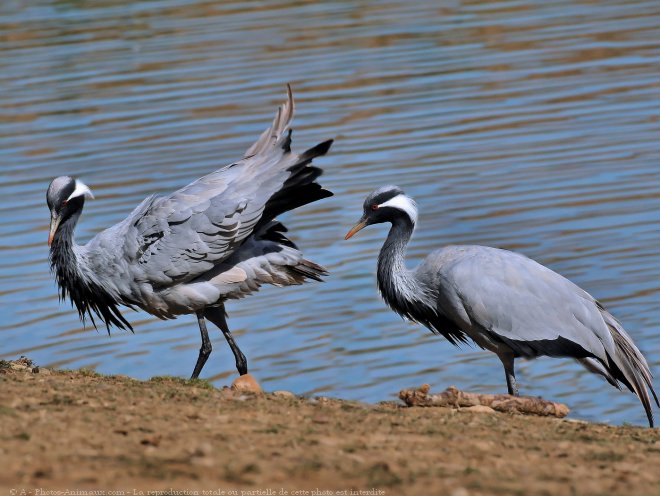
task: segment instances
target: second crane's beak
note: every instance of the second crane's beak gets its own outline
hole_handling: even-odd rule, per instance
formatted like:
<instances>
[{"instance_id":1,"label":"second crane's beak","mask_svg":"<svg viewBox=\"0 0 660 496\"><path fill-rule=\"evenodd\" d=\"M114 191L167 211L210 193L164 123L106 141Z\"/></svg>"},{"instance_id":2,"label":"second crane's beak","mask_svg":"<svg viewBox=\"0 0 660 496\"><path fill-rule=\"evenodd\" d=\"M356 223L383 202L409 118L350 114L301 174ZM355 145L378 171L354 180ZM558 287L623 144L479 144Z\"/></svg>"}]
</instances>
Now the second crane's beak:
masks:
<instances>
[{"instance_id":1,"label":"second crane's beak","mask_svg":"<svg viewBox=\"0 0 660 496\"><path fill-rule=\"evenodd\" d=\"M354 227L350 229L350 231L346 234L345 239L346 241L368 225L366 220L363 216Z\"/></svg>"},{"instance_id":2,"label":"second crane's beak","mask_svg":"<svg viewBox=\"0 0 660 496\"><path fill-rule=\"evenodd\" d=\"M55 233L56 233L61 221L61 217L55 214L54 213L51 217L50 227L48 239L48 246L51 246Z\"/></svg>"}]
</instances>

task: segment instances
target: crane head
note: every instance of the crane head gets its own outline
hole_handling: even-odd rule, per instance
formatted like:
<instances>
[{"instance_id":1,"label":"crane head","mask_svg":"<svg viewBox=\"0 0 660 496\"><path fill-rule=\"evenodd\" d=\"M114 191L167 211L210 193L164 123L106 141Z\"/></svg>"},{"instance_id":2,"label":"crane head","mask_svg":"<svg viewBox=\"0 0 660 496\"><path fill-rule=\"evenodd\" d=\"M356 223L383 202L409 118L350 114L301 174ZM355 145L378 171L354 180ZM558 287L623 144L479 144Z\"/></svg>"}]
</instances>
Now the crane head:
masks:
<instances>
[{"instance_id":1,"label":"crane head","mask_svg":"<svg viewBox=\"0 0 660 496\"><path fill-rule=\"evenodd\" d=\"M51 213L50 229L48 239L48 245L50 246L61 223L67 220L73 216L80 213L84 204L85 198L94 198L90 189L81 181L69 176L61 176L54 179L50 184L47 191L47 203Z\"/></svg>"},{"instance_id":2,"label":"crane head","mask_svg":"<svg viewBox=\"0 0 660 496\"><path fill-rule=\"evenodd\" d=\"M394 222L398 220L408 221L414 226L417 220L417 206L413 199L404 194L402 189L397 186L384 186L370 193L365 200L363 207L363 215L352 229L346 234L345 239L349 239L358 232L369 225L387 222Z\"/></svg>"}]
</instances>

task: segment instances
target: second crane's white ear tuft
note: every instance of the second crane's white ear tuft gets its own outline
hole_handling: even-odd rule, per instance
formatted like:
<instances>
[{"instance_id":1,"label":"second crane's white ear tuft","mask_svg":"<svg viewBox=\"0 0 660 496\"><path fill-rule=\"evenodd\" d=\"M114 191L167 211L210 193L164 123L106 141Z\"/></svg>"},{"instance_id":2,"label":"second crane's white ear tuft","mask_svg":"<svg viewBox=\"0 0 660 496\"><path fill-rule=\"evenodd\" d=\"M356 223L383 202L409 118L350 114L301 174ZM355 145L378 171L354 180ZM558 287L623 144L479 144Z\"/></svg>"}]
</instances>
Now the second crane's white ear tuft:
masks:
<instances>
[{"instance_id":1,"label":"second crane's white ear tuft","mask_svg":"<svg viewBox=\"0 0 660 496\"><path fill-rule=\"evenodd\" d=\"M89 187L82 182L76 179L75 182L75 189L67 199L67 201L71 200L71 199L76 197L83 196L90 199L94 199L94 196L92 192Z\"/></svg>"},{"instance_id":2,"label":"second crane's white ear tuft","mask_svg":"<svg viewBox=\"0 0 660 496\"><path fill-rule=\"evenodd\" d=\"M379 205L379 207L389 207L396 208L406 213L409 217L413 224L416 224L418 216L417 206L414 200L404 194L400 194Z\"/></svg>"}]
</instances>

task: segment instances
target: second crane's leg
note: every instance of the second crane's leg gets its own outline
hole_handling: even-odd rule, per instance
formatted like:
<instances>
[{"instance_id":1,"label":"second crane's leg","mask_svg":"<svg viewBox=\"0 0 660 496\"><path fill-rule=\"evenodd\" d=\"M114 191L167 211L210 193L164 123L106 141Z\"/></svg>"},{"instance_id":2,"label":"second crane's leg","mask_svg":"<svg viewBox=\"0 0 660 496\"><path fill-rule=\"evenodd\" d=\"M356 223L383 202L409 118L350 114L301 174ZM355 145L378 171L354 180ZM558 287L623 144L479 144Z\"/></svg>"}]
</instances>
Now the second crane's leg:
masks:
<instances>
[{"instance_id":1,"label":"second crane's leg","mask_svg":"<svg viewBox=\"0 0 660 496\"><path fill-rule=\"evenodd\" d=\"M216 307L210 307L205 310L204 316L213 323L221 330L227 341L235 357L236 367L240 375L244 375L248 373L247 360L234 340L226 322L226 317L224 305Z\"/></svg>"},{"instance_id":2,"label":"second crane's leg","mask_svg":"<svg viewBox=\"0 0 660 496\"><path fill-rule=\"evenodd\" d=\"M202 342L199 352L198 358L193 372L190 379L197 379L200 373L212 351L212 345L208 335L203 313L197 312L198 323L199 325Z\"/></svg>"},{"instance_id":3,"label":"second crane's leg","mask_svg":"<svg viewBox=\"0 0 660 496\"><path fill-rule=\"evenodd\" d=\"M508 390L508 394L515 396L519 396L519 392L517 383L515 378L514 363L514 357L512 353L507 353L505 354L500 354L499 357L504 367L506 378Z\"/></svg>"}]
</instances>

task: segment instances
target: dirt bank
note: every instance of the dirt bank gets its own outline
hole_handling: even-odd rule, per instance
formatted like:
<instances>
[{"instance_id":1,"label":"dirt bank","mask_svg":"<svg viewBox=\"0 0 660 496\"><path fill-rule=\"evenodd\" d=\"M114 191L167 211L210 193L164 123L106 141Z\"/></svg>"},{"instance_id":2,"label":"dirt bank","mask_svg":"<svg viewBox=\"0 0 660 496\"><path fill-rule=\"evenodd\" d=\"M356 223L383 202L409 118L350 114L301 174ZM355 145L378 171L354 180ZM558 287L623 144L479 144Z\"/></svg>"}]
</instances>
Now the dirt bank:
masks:
<instances>
[{"instance_id":1,"label":"dirt bank","mask_svg":"<svg viewBox=\"0 0 660 496\"><path fill-rule=\"evenodd\" d=\"M443 408L409 408L391 403L372 405L326 398L304 399L286 393L253 395L214 388L202 381L156 378L145 382L119 376L102 376L86 371L54 371L12 367L0 361L0 487L11 496L56 496L56 490L70 490L69 495L106 494L146 496L148 491L173 490L173 494L276 496L442 494L461 496L476 494L613 494L642 495L660 494L660 430L637 427L617 427L499 413L476 413ZM71 492L75 490L103 490L99 492Z\"/></svg>"}]
</instances>

